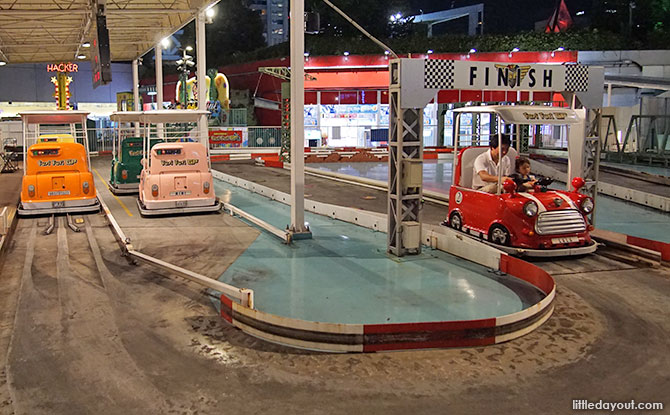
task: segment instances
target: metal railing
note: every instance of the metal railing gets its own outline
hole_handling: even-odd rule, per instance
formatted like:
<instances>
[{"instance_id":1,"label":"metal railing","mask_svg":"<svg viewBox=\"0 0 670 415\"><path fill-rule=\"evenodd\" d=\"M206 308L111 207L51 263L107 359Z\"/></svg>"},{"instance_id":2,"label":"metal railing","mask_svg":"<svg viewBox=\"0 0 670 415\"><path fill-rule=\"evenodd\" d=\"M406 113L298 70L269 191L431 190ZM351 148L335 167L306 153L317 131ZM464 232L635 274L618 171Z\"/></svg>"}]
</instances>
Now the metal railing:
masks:
<instances>
[{"instance_id":1,"label":"metal railing","mask_svg":"<svg viewBox=\"0 0 670 415\"><path fill-rule=\"evenodd\" d=\"M281 147L281 126L211 126L209 130L210 149L233 148L239 147L244 148L266 148ZM386 142L377 142L371 141L371 129L378 127L360 126L346 127L346 133L341 132L338 138L329 137L333 127L321 127L305 126L305 145L316 147L328 146L333 147L362 147L367 148L383 146ZM100 154L110 154L114 147L113 143L117 133L115 128L88 128L87 133L90 151ZM438 127L425 125L423 130L424 142L424 147L436 146L438 141ZM445 140L446 146L451 144L450 140Z\"/></svg>"}]
</instances>

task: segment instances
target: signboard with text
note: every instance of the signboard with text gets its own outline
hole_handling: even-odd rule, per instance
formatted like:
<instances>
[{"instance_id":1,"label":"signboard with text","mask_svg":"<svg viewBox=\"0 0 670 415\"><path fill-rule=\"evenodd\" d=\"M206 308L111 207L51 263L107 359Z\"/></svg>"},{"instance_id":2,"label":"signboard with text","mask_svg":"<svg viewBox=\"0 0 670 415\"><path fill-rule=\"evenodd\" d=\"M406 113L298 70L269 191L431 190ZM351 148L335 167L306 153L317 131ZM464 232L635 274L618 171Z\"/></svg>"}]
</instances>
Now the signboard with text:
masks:
<instances>
[{"instance_id":1,"label":"signboard with text","mask_svg":"<svg viewBox=\"0 0 670 415\"><path fill-rule=\"evenodd\" d=\"M106 23L106 17L102 15L100 16L96 16L96 26L97 24L96 37L92 43L92 65L93 87L96 88L101 85L106 85L112 81L109 35Z\"/></svg>"},{"instance_id":2,"label":"signboard with text","mask_svg":"<svg viewBox=\"0 0 670 415\"><path fill-rule=\"evenodd\" d=\"M435 97L436 93L441 90L508 91L527 91L566 92L576 94L583 104L593 108L602 106L602 100L604 81L604 68L571 63L565 64L490 62L464 60L422 59L407 59L403 58L391 61L390 72L391 88L401 86L400 104L402 108L422 108Z\"/></svg>"},{"instance_id":3,"label":"signboard with text","mask_svg":"<svg viewBox=\"0 0 670 415\"><path fill-rule=\"evenodd\" d=\"M209 130L209 137L210 147L214 148L219 147L241 147L243 143L243 138L244 134L242 130Z\"/></svg>"}]
</instances>

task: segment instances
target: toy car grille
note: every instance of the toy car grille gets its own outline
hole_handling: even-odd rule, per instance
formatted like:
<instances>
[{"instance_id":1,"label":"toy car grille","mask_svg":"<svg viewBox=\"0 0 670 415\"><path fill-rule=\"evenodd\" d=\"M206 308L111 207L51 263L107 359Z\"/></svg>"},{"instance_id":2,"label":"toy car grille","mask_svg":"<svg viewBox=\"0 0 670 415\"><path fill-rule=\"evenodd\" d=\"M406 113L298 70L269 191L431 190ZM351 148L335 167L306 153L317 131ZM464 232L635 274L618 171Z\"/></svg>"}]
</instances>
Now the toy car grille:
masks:
<instances>
[{"instance_id":1,"label":"toy car grille","mask_svg":"<svg viewBox=\"0 0 670 415\"><path fill-rule=\"evenodd\" d=\"M579 211L572 209L560 210L543 212L539 214L536 224L536 233L542 235L580 233L586 231L586 225L582 215Z\"/></svg>"}]
</instances>

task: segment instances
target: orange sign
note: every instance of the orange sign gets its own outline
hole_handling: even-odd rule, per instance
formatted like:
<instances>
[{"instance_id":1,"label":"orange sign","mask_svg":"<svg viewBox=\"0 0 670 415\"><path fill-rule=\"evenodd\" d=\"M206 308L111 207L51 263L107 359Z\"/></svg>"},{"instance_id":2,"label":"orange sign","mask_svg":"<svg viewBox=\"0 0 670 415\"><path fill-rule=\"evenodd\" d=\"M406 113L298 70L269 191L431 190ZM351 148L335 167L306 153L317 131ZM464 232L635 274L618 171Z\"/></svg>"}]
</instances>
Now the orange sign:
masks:
<instances>
[{"instance_id":1,"label":"orange sign","mask_svg":"<svg viewBox=\"0 0 670 415\"><path fill-rule=\"evenodd\" d=\"M74 63L70 62L65 63L53 64L48 64L47 67L47 72L78 72L78 65Z\"/></svg>"},{"instance_id":2,"label":"orange sign","mask_svg":"<svg viewBox=\"0 0 670 415\"><path fill-rule=\"evenodd\" d=\"M243 139L243 132L240 130L214 130L209 132L209 138L210 144L214 147L241 147Z\"/></svg>"}]
</instances>

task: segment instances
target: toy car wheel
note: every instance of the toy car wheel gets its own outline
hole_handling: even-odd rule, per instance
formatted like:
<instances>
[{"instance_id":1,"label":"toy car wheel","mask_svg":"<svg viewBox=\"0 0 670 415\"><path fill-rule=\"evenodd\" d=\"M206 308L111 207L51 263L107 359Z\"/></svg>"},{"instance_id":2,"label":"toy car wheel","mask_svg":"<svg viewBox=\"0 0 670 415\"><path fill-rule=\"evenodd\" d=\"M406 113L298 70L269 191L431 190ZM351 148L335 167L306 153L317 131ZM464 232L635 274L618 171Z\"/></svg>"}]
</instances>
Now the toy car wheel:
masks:
<instances>
[{"instance_id":1,"label":"toy car wheel","mask_svg":"<svg viewBox=\"0 0 670 415\"><path fill-rule=\"evenodd\" d=\"M505 245L503 246L509 245L510 241L510 234L508 230L503 226L498 224L494 224L490 229L488 237L490 242L500 245Z\"/></svg>"},{"instance_id":2,"label":"toy car wheel","mask_svg":"<svg viewBox=\"0 0 670 415\"><path fill-rule=\"evenodd\" d=\"M450 215L449 222L449 226L454 229L457 230L461 230L463 225L461 216L458 212L454 212Z\"/></svg>"}]
</instances>

